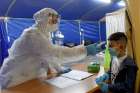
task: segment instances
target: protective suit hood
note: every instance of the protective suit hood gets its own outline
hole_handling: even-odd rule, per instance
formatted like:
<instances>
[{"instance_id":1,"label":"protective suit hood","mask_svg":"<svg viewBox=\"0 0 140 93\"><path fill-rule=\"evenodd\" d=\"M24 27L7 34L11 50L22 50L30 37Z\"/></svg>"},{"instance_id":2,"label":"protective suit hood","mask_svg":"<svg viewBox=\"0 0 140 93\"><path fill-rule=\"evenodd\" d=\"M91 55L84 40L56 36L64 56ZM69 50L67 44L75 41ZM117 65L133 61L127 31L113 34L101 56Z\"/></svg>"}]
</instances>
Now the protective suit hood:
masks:
<instances>
[{"instance_id":1,"label":"protective suit hood","mask_svg":"<svg viewBox=\"0 0 140 93\"><path fill-rule=\"evenodd\" d=\"M59 14L53 9L49 8L44 8L34 14L33 17L35 20L36 21L44 21L48 20L48 17L49 13L57 15Z\"/></svg>"},{"instance_id":2,"label":"protective suit hood","mask_svg":"<svg viewBox=\"0 0 140 93\"><path fill-rule=\"evenodd\" d=\"M51 24L48 22L53 21L53 17L49 15L52 14L56 16L58 16L58 13L53 9L49 8L45 8L43 9L42 9L34 14L33 17L35 19L36 25L40 28L42 32L53 32L58 30L58 21L61 19L57 18L57 22L55 24Z\"/></svg>"}]
</instances>

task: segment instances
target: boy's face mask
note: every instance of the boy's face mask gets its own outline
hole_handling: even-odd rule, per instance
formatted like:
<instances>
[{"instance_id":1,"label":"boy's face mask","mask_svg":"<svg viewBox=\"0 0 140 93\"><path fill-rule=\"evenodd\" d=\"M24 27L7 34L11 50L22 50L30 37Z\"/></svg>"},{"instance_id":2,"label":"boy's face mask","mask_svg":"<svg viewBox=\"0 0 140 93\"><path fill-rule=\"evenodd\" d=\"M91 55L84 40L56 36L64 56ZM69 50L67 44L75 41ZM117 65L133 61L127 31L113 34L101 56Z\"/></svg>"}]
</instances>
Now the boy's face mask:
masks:
<instances>
[{"instance_id":1,"label":"boy's face mask","mask_svg":"<svg viewBox=\"0 0 140 93\"><path fill-rule=\"evenodd\" d=\"M117 56L117 54L116 49L112 48L109 48L109 53L110 51L111 56Z\"/></svg>"},{"instance_id":2,"label":"boy's face mask","mask_svg":"<svg viewBox=\"0 0 140 93\"><path fill-rule=\"evenodd\" d=\"M110 41L109 44L109 51L112 57L113 56L118 56L119 52L118 53L119 49L119 44L115 41Z\"/></svg>"}]
</instances>

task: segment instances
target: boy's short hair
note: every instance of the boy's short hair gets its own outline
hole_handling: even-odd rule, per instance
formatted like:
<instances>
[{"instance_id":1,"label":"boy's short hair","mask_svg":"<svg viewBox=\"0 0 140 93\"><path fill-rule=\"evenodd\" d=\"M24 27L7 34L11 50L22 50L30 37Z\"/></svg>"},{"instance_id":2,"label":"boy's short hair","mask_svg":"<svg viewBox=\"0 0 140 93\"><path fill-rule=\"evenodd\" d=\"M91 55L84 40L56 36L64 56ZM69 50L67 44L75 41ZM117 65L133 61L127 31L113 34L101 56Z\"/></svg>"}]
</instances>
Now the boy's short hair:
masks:
<instances>
[{"instance_id":1,"label":"boy's short hair","mask_svg":"<svg viewBox=\"0 0 140 93\"><path fill-rule=\"evenodd\" d=\"M120 41L124 44L126 45L127 43L127 39L126 35L122 32L117 32L112 34L111 34L108 39L110 41Z\"/></svg>"}]
</instances>

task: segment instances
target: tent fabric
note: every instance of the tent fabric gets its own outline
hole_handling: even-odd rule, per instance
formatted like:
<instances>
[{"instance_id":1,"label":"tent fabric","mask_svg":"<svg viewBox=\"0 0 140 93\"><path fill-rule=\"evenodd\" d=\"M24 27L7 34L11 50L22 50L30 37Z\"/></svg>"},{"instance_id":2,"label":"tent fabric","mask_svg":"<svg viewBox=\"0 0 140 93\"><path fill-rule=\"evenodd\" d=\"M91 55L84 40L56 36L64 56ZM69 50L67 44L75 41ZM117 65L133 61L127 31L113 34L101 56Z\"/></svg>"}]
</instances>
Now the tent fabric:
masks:
<instances>
[{"instance_id":1,"label":"tent fabric","mask_svg":"<svg viewBox=\"0 0 140 93\"><path fill-rule=\"evenodd\" d=\"M64 36L64 43L75 43L79 44L80 42L80 36L79 29L79 25L77 21L68 21L64 20L60 22L60 30Z\"/></svg>"},{"instance_id":2,"label":"tent fabric","mask_svg":"<svg viewBox=\"0 0 140 93\"><path fill-rule=\"evenodd\" d=\"M8 56L8 47L9 49L8 40L7 33L5 29L5 25L4 20L1 20L0 18L0 66L1 66L4 59L4 58Z\"/></svg>"},{"instance_id":3,"label":"tent fabric","mask_svg":"<svg viewBox=\"0 0 140 93\"><path fill-rule=\"evenodd\" d=\"M116 4L120 1L121 0L110 0L113 2L108 4L103 2L101 1L103 0L0 0L0 16L6 16L16 18L32 18L33 14L39 10L46 7L52 8L56 10L61 16L62 19L69 20L80 20L97 21L104 17L106 13L112 12L116 10L122 8Z\"/></svg>"},{"instance_id":4,"label":"tent fabric","mask_svg":"<svg viewBox=\"0 0 140 93\"><path fill-rule=\"evenodd\" d=\"M64 43L75 43L75 45L77 45L81 44L83 38L86 42L86 40L89 40L93 42L97 42L101 40L99 39L102 38L102 42L103 41L107 40L104 37L106 33L105 32L99 33L99 22L94 22L71 20L61 20L59 29L62 33L64 36ZM4 20L1 20L1 25L0 23L1 29L0 28L1 33L1 37L0 39L2 40L1 45L0 44L2 50L0 54L1 58L1 65L3 60L3 59L8 56L8 47L9 49L14 41L15 40L20 37L21 34L24 29L29 27L33 25L35 23L33 19L21 18L9 18L8 21L4 22ZM80 35L80 32L82 28L83 30L82 35ZM100 35L101 34L103 35Z\"/></svg>"},{"instance_id":5,"label":"tent fabric","mask_svg":"<svg viewBox=\"0 0 140 93\"><path fill-rule=\"evenodd\" d=\"M62 22L61 20L60 27L60 31L64 34L65 38L64 39L64 43L74 43L78 44L82 43L83 38L86 42L86 40L91 40L89 41L95 42L99 41L100 36L99 33L99 23L97 22L79 21L67 21L63 20ZM83 29L83 32L80 30ZM80 34L81 31L81 36Z\"/></svg>"},{"instance_id":6,"label":"tent fabric","mask_svg":"<svg viewBox=\"0 0 140 93\"><path fill-rule=\"evenodd\" d=\"M60 29L59 29L62 33L64 36L64 43L73 43L80 44L82 40L82 39L87 40L91 40L93 42L98 42L100 39L100 37L104 39L101 41L103 41L106 39L104 38L105 34L102 30L101 32L103 33L99 33L99 23L97 22L91 22L83 21L79 22L79 21L66 20L62 20L60 23ZM13 41L19 37L23 30L23 29L27 28L32 25L34 24L34 20L32 19L23 19L25 18L18 19L14 18L12 19L11 17L7 23L8 34L10 42L10 46L12 45ZM82 28L84 31L82 35L82 36L80 36L80 32ZM82 38L83 35L85 37L83 38ZM101 36L99 35L102 34Z\"/></svg>"},{"instance_id":7,"label":"tent fabric","mask_svg":"<svg viewBox=\"0 0 140 93\"><path fill-rule=\"evenodd\" d=\"M17 18L19 19L10 18L12 19L8 19L7 24L7 29L8 35L9 39L8 37L9 41L9 45L11 48L11 46L15 39L16 40L22 33L22 32L24 29L29 27L32 26L33 22L34 24L34 20L30 19L22 18Z\"/></svg>"},{"instance_id":8,"label":"tent fabric","mask_svg":"<svg viewBox=\"0 0 140 93\"><path fill-rule=\"evenodd\" d=\"M100 27L99 25L100 31L99 29L100 33L100 41L105 41L106 39L106 34L105 36L106 30L106 22L100 22Z\"/></svg>"},{"instance_id":9,"label":"tent fabric","mask_svg":"<svg viewBox=\"0 0 140 93\"><path fill-rule=\"evenodd\" d=\"M83 30L84 36L85 41L86 40L90 40L94 42L100 41L99 40L100 36L99 31L99 23L97 22L93 22L81 21L81 27L84 31Z\"/></svg>"}]
</instances>

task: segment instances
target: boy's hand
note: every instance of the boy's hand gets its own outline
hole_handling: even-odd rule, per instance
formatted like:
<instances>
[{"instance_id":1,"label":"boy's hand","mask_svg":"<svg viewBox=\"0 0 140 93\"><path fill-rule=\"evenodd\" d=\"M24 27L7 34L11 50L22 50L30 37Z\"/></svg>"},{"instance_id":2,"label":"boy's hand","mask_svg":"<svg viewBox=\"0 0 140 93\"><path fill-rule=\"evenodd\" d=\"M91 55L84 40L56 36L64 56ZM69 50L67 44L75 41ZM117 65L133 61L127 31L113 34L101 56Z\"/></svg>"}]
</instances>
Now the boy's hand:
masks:
<instances>
[{"instance_id":1,"label":"boy's hand","mask_svg":"<svg viewBox=\"0 0 140 93\"><path fill-rule=\"evenodd\" d=\"M97 84L101 84L99 83L104 82L109 79L109 75L106 73L104 74L98 78L95 79L97 80L95 80Z\"/></svg>"},{"instance_id":2,"label":"boy's hand","mask_svg":"<svg viewBox=\"0 0 140 93\"><path fill-rule=\"evenodd\" d=\"M104 93L108 93L109 89L108 91L108 84L107 84L103 82L99 84L99 86L102 92Z\"/></svg>"}]
</instances>

